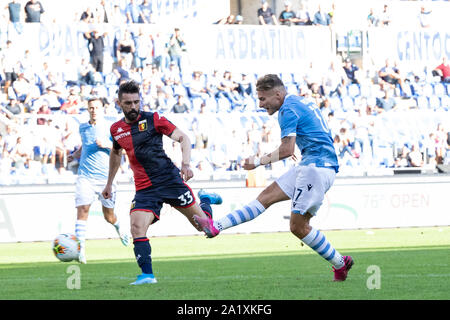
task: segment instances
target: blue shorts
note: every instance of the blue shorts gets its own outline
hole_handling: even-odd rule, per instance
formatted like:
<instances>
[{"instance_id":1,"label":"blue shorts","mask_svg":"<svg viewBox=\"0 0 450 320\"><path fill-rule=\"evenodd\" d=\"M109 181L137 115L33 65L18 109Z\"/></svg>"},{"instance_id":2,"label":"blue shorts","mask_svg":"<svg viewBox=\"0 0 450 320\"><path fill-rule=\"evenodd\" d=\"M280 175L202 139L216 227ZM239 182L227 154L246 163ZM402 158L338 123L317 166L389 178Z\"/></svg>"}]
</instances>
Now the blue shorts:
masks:
<instances>
[{"instance_id":1,"label":"blue shorts","mask_svg":"<svg viewBox=\"0 0 450 320\"><path fill-rule=\"evenodd\" d=\"M160 219L160 212L164 202L176 208L187 208L195 204L196 200L192 189L180 178L166 184L153 186L137 191L131 205L130 214L131 214L135 211L146 211L154 213L155 218L154 223Z\"/></svg>"}]
</instances>

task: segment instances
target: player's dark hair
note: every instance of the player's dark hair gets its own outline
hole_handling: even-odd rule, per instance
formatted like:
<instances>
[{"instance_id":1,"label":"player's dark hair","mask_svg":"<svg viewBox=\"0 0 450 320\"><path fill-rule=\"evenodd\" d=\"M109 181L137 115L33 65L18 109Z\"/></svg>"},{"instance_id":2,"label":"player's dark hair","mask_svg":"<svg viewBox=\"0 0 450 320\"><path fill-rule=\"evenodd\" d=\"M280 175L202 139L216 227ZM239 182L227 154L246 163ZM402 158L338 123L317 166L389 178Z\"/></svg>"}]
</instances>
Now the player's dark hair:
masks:
<instances>
[{"instance_id":1,"label":"player's dark hair","mask_svg":"<svg viewBox=\"0 0 450 320\"><path fill-rule=\"evenodd\" d=\"M280 78L275 74L267 74L257 80L256 86L256 90L259 91L266 91L271 90L275 88L280 87L284 88L284 84Z\"/></svg>"},{"instance_id":2,"label":"player's dark hair","mask_svg":"<svg viewBox=\"0 0 450 320\"><path fill-rule=\"evenodd\" d=\"M139 94L140 90L140 86L139 85L136 81L132 80L130 80L120 84L118 92L118 97L120 101L124 93L130 94L137 93Z\"/></svg>"}]
</instances>

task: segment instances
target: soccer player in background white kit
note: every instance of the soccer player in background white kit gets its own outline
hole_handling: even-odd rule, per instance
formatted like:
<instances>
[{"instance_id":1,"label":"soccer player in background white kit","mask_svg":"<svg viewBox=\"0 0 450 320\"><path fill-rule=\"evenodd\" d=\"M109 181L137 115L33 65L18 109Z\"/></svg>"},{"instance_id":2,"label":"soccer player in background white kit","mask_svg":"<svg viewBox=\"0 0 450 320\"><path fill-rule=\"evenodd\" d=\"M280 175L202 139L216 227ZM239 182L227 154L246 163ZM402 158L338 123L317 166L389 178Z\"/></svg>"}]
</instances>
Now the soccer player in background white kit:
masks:
<instances>
[{"instance_id":1,"label":"soccer player in background white kit","mask_svg":"<svg viewBox=\"0 0 450 320\"><path fill-rule=\"evenodd\" d=\"M77 219L75 227L75 234L79 240L81 249L78 262L86 264L85 243L88 217L91 204L98 198L102 204L102 209L105 220L114 226L120 238L123 245L127 246L129 242L129 236L121 229L119 221L114 212L115 200L115 186L113 196L109 199L105 199L101 194L107 180L109 167L109 156L112 146L112 142L110 136L110 124L104 118L103 102L98 98L92 98L88 102L89 121L80 125L79 131L83 145L67 158L69 162L79 157L78 176L76 182L76 189L75 202L77 210Z\"/></svg>"},{"instance_id":2,"label":"soccer player in background white kit","mask_svg":"<svg viewBox=\"0 0 450 320\"><path fill-rule=\"evenodd\" d=\"M265 165L293 156L296 143L299 148L302 157L299 164L284 174L260 193L256 200L216 221L206 218L194 217L209 238L218 235L221 231L256 218L274 203L291 199L291 206L290 229L293 234L333 265L334 281L344 281L354 261L351 256L343 256L328 242L323 233L310 226L309 221L316 213L321 205L325 194L332 185L339 167L330 130L319 109L315 104L299 96L287 94L284 84L278 76L273 74L268 74L259 79L256 85L260 107L264 108L270 116L279 110L278 119L281 130L281 146L273 152L258 158L252 156L245 160L244 169L251 170L261 165Z\"/></svg>"}]
</instances>

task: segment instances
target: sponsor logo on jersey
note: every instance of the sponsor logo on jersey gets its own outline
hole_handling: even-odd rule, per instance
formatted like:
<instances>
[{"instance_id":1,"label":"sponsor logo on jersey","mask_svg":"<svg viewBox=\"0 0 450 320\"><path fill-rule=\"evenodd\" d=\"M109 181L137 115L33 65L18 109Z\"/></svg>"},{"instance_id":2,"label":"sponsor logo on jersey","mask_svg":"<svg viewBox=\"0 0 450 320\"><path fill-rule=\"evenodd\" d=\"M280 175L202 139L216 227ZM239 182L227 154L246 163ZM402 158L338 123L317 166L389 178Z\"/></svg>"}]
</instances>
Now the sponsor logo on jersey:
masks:
<instances>
[{"instance_id":1,"label":"sponsor logo on jersey","mask_svg":"<svg viewBox=\"0 0 450 320\"><path fill-rule=\"evenodd\" d=\"M140 121L139 120L138 127L139 131L142 132L147 130L147 119L145 119Z\"/></svg>"},{"instance_id":2,"label":"sponsor logo on jersey","mask_svg":"<svg viewBox=\"0 0 450 320\"><path fill-rule=\"evenodd\" d=\"M124 137L126 137L132 134L131 133L130 131L120 133L118 129L117 132L119 134L114 135L114 139L117 141ZM120 127L119 129L121 129ZM122 130L123 132L123 129Z\"/></svg>"}]
</instances>

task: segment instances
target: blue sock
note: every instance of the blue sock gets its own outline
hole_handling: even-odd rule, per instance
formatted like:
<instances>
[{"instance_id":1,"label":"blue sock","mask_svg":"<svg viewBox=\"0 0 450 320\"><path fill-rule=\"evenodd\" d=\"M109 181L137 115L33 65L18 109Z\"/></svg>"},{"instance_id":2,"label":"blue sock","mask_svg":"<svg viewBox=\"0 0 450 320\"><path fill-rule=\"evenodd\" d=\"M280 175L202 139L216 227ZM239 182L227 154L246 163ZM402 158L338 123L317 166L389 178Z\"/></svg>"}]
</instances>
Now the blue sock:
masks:
<instances>
[{"instance_id":1,"label":"blue sock","mask_svg":"<svg viewBox=\"0 0 450 320\"><path fill-rule=\"evenodd\" d=\"M208 217L212 219L212 213L213 211L210 204L210 200L209 199L205 199L200 202L200 206L204 212Z\"/></svg>"},{"instance_id":2,"label":"blue sock","mask_svg":"<svg viewBox=\"0 0 450 320\"><path fill-rule=\"evenodd\" d=\"M151 248L148 237L141 237L139 238L134 238L133 242L134 246L134 251L136 258L138 264L142 271L142 273L149 274L153 274L151 256Z\"/></svg>"}]
</instances>

